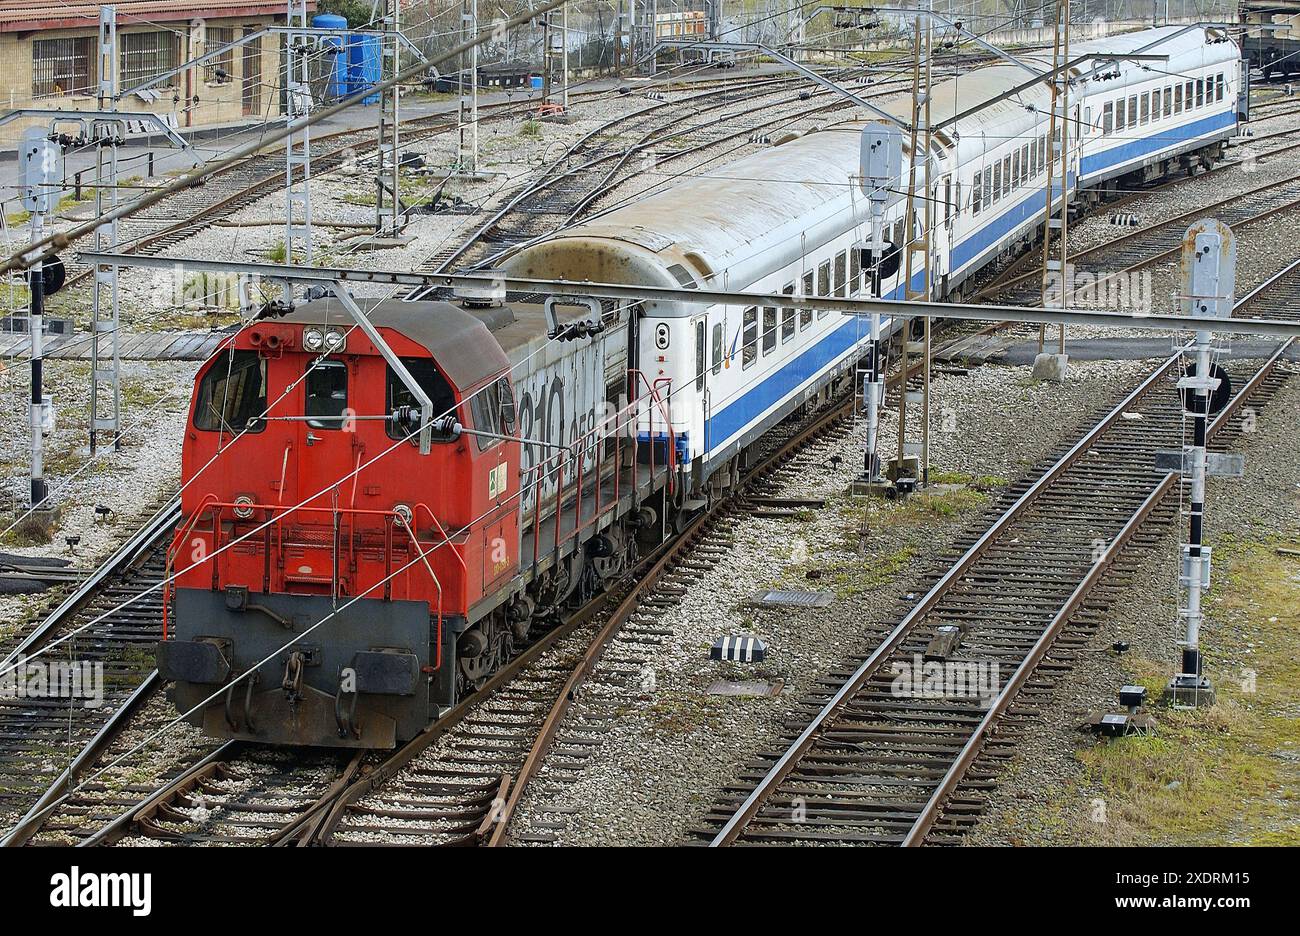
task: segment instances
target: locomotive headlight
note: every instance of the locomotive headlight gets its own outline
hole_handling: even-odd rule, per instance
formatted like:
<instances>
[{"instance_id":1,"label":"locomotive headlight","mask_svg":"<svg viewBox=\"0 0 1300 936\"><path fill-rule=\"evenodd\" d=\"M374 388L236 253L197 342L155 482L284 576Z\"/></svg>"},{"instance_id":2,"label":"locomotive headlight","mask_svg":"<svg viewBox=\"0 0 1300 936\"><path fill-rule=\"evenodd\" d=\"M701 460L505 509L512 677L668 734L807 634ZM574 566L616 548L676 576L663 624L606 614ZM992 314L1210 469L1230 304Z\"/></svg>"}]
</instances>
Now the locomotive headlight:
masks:
<instances>
[{"instance_id":1,"label":"locomotive headlight","mask_svg":"<svg viewBox=\"0 0 1300 936\"><path fill-rule=\"evenodd\" d=\"M339 330L331 329L325 332L324 337L324 344L327 350L334 352L340 352L344 349L346 341L346 337L344 332Z\"/></svg>"},{"instance_id":2,"label":"locomotive headlight","mask_svg":"<svg viewBox=\"0 0 1300 936\"><path fill-rule=\"evenodd\" d=\"M240 519L248 519L252 517L254 512L254 501L252 497L248 495L240 495L234 499L233 514Z\"/></svg>"},{"instance_id":3,"label":"locomotive headlight","mask_svg":"<svg viewBox=\"0 0 1300 936\"><path fill-rule=\"evenodd\" d=\"M306 351L319 351L324 347L325 341L325 332L320 328L310 327L303 330L303 346Z\"/></svg>"}]
</instances>

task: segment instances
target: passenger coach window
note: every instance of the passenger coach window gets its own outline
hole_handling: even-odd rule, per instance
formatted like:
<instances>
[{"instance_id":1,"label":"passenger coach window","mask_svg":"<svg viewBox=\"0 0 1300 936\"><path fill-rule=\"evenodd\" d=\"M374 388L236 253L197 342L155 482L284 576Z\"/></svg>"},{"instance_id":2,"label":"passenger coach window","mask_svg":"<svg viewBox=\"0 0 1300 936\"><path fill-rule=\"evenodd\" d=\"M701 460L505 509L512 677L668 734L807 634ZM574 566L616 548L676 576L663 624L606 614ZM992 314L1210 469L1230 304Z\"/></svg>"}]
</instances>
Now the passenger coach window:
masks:
<instances>
[{"instance_id":1,"label":"passenger coach window","mask_svg":"<svg viewBox=\"0 0 1300 936\"><path fill-rule=\"evenodd\" d=\"M781 342L783 343L794 338L796 329L795 323L796 319L795 310L792 308L782 308Z\"/></svg>"},{"instance_id":2,"label":"passenger coach window","mask_svg":"<svg viewBox=\"0 0 1300 936\"><path fill-rule=\"evenodd\" d=\"M831 260L821 262L818 268L817 275L817 290L816 294L821 297L829 297L831 293Z\"/></svg>"},{"instance_id":3,"label":"passenger coach window","mask_svg":"<svg viewBox=\"0 0 1300 936\"><path fill-rule=\"evenodd\" d=\"M801 308L799 311L800 329L805 329L810 325L813 319L812 311L806 308ZM786 295L794 295L794 284L790 283L782 290Z\"/></svg>"},{"instance_id":4,"label":"passenger coach window","mask_svg":"<svg viewBox=\"0 0 1300 936\"><path fill-rule=\"evenodd\" d=\"M750 367L757 358L758 326L757 328L758 312L756 306L745 309L743 316L742 355L742 369Z\"/></svg>"},{"instance_id":5,"label":"passenger coach window","mask_svg":"<svg viewBox=\"0 0 1300 936\"><path fill-rule=\"evenodd\" d=\"M777 341L777 309L773 307L763 307L763 336L762 343L764 357L775 348Z\"/></svg>"},{"instance_id":6,"label":"passenger coach window","mask_svg":"<svg viewBox=\"0 0 1300 936\"><path fill-rule=\"evenodd\" d=\"M861 252L857 249L850 249L849 256L850 275L849 279L850 289L850 295L855 295L860 291L861 285Z\"/></svg>"},{"instance_id":7,"label":"passenger coach window","mask_svg":"<svg viewBox=\"0 0 1300 936\"><path fill-rule=\"evenodd\" d=\"M1163 95L1163 109L1162 113L1163 117L1170 117L1172 112L1172 88L1167 86L1164 90Z\"/></svg>"},{"instance_id":8,"label":"passenger coach window","mask_svg":"<svg viewBox=\"0 0 1300 936\"><path fill-rule=\"evenodd\" d=\"M1144 92L1140 97L1140 124L1144 125L1148 123L1150 118L1150 102L1149 95Z\"/></svg>"},{"instance_id":9,"label":"passenger coach window","mask_svg":"<svg viewBox=\"0 0 1300 936\"><path fill-rule=\"evenodd\" d=\"M215 359L199 385L193 423L200 430L238 433L244 431L261 432L266 424L258 418L266 411L266 363L256 351L240 351L221 355Z\"/></svg>"},{"instance_id":10,"label":"passenger coach window","mask_svg":"<svg viewBox=\"0 0 1300 936\"><path fill-rule=\"evenodd\" d=\"M837 297L846 297L847 293L846 252L840 251L834 259L834 295Z\"/></svg>"},{"instance_id":11,"label":"passenger coach window","mask_svg":"<svg viewBox=\"0 0 1300 936\"><path fill-rule=\"evenodd\" d=\"M706 357L706 322L702 320L696 323L696 369L697 373L696 382L697 390L703 391L705 385Z\"/></svg>"},{"instance_id":12,"label":"passenger coach window","mask_svg":"<svg viewBox=\"0 0 1300 936\"><path fill-rule=\"evenodd\" d=\"M712 339L712 371L715 376L720 373L722 367L724 332L722 323L718 323L713 326Z\"/></svg>"},{"instance_id":13,"label":"passenger coach window","mask_svg":"<svg viewBox=\"0 0 1300 936\"><path fill-rule=\"evenodd\" d=\"M1174 87L1174 114L1181 114L1183 107L1183 85L1180 83Z\"/></svg>"},{"instance_id":14,"label":"passenger coach window","mask_svg":"<svg viewBox=\"0 0 1300 936\"><path fill-rule=\"evenodd\" d=\"M1002 177L1001 162L999 161L993 168L993 192L992 203L996 204L1000 199L1002 191Z\"/></svg>"},{"instance_id":15,"label":"passenger coach window","mask_svg":"<svg viewBox=\"0 0 1300 936\"><path fill-rule=\"evenodd\" d=\"M455 400L451 386L438 370L434 361L429 358L402 358L401 361L416 383L431 400L434 417L440 417L454 410ZM418 401L390 366L387 370L385 399L387 411L390 415L399 406L418 406ZM386 431L390 438L403 439L409 434L409 430L403 430L390 421ZM412 443L418 442L418 438L412 436Z\"/></svg>"},{"instance_id":16,"label":"passenger coach window","mask_svg":"<svg viewBox=\"0 0 1300 936\"><path fill-rule=\"evenodd\" d=\"M1112 133L1114 129L1114 107L1113 102L1104 103L1103 110L1103 122L1102 129L1103 135L1108 135Z\"/></svg>"},{"instance_id":17,"label":"passenger coach window","mask_svg":"<svg viewBox=\"0 0 1300 936\"><path fill-rule=\"evenodd\" d=\"M1128 123L1129 127L1135 127L1139 125L1138 108L1138 100L1136 94L1128 98Z\"/></svg>"},{"instance_id":18,"label":"passenger coach window","mask_svg":"<svg viewBox=\"0 0 1300 936\"><path fill-rule=\"evenodd\" d=\"M1002 193L1004 196L1009 194L1013 185L1012 166L1012 157L1009 155L1004 157L1002 165L1003 173L1003 186Z\"/></svg>"},{"instance_id":19,"label":"passenger coach window","mask_svg":"<svg viewBox=\"0 0 1300 936\"><path fill-rule=\"evenodd\" d=\"M972 189L972 215L979 216L981 209L981 201L983 185L982 184L982 174L976 171L974 185Z\"/></svg>"},{"instance_id":20,"label":"passenger coach window","mask_svg":"<svg viewBox=\"0 0 1300 936\"><path fill-rule=\"evenodd\" d=\"M326 360L316 363L306 374L306 391L305 416L310 417L306 424L313 428L338 430L344 427L343 415L348 406L347 395L348 371L347 364L341 361Z\"/></svg>"},{"instance_id":21,"label":"passenger coach window","mask_svg":"<svg viewBox=\"0 0 1300 936\"><path fill-rule=\"evenodd\" d=\"M1216 77L1215 87L1216 91L1216 100L1221 102L1224 98L1225 88L1225 79L1223 73L1219 73Z\"/></svg>"},{"instance_id":22,"label":"passenger coach window","mask_svg":"<svg viewBox=\"0 0 1300 936\"><path fill-rule=\"evenodd\" d=\"M1121 98L1116 103L1116 131L1123 131L1126 126L1126 113L1124 100Z\"/></svg>"}]
</instances>

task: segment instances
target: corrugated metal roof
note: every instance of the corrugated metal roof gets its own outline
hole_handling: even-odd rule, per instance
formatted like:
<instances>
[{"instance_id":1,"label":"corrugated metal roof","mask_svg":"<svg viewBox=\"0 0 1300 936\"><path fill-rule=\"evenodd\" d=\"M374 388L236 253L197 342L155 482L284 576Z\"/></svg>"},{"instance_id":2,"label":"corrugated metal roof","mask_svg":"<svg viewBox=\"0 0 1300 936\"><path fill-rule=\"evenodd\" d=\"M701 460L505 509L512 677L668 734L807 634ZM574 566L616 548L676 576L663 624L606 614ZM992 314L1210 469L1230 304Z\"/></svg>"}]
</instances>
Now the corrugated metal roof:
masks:
<instances>
[{"instance_id":1,"label":"corrugated metal roof","mask_svg":"<svg viewBox=\"0 0 1300 936\"><path fill-rule=\"evenodd\" d=\"M216 19L225 17L283 15L285 8L284 2L259 2L255 0L126 0L116 3L118 27L124 29L156 23L173 23L197 18ZM24 3L13 0L0 0L0 32L24 32L59 29L78 29L97 26L101 3ZM315 2L307 2L309 12L315 10Z\"/></svg>"}]
</instances>

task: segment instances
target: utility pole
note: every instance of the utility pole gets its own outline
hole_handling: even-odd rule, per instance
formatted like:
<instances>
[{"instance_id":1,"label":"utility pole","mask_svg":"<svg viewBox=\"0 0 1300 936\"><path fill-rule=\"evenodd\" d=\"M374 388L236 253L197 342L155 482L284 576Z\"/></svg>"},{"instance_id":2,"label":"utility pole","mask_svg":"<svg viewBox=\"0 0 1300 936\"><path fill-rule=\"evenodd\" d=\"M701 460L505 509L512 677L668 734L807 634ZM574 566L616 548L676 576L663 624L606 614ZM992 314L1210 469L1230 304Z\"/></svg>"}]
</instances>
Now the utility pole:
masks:
<instances>
[{"instance_id":1,"label":"utility pole","mask_svg":"<svg viewBox=\"0 0 1300 936\"><path fill-rule=\"evenodd\" d=\"M399 235L404 223L401 206L399 183L399 88L395 85L382 93L378 117L378 162L376 180L376 211L375 226L377 235L395 237ZM385 0L384 14L380 20L381 81L386 74L390 76L399 73L400 33L398 0ZM385 190L390 197L385 201Z\"/></svg>"},{"instance_id":2,"label":"utility pole","mask_svg":"<svg viewBox=\"0 0 1300 936\"><path fill-rule=\"evenodd\" d=\"M96 265L93 273L91 338L90 451L95 454L99 432L109 432L115 450L120 449L121 375L119 339L119 291L116 265ZM118 123L104 121L91 124L97 159L95 202L96 217L112 212L118 205ZM117 26L114 6L106 5L100 8L98 43L98 109L102 112L111 108L117 99L118 81ZM95 229L93 241L95 251L116 253L119 245L119 225L114 216L108 223Z\"/></svg>"},{"instance_id":3,"label":"utility pole","mask_svg":"<svg viewBox=\"0 0 1300 936\"><path fill-rule=\"evenodd\" d=\"M623 0L617 0L614 28L613 65L615 78L621 78L622 44L622 25L624 13Z\"/></svg>"},{"instance_id":4,"label":"utility pole","mask_svg":"<svg viewBox=\"0 0 1300 936\"><path fill-rule=\"evenodd\" d=\"M563 71L562 84L562 107L567 114L569 103L569 35L568 16L569 4L565 3L562 7L561 39L563 44L562 49L562 67Z\"/></svg>"},{"instance_id":5,"label":"utility pole","mask_svg":"<svg viewBox=\"0 0 1300 936\"><path fill-rule=\"evenodd\" d=\"M932 261L931 242L933 225L932 172L932 152L930 106L932 81L931 54L933 28L928 0L914 19L914 64L912 93L909 176L903 238L904 300L930 302L932 297ZM925 317L922 343L913 342L911 334L911 320L907 321L901 340L902 384L900 388L897 453L892 469L895 485L904 494L918 483L928 483L928 448L930 369L930 319ZM920 402L922 406L922 437L920 444L907 442L908 421L907 408L909 402ZM923 388L918 399L907 387L913 351L923 354ZM913 279L919 270L922 281L921 287L914 290ZM918 188L920 193L920 206L918 210Z\"/></svg>"},{"instance_id":6,"label":"utility pole","mask_svg":"<svg viewBox=\"0 0 1300 936\"><path fill-rule=\"evenodd\" d=\"M461 64L458 86L459 95L458 116L459 151L456 172L473 176L478 170L478 47L474 46L469 53L468 73L466 69L465 53L461 53ZM478 33L478 0L462 0L462 41ZM466 95L466 84L467 74L469 91Z\"/></svg>"},{"instance_id":7,"label":"utility pole","mask_svg":"<svg viewBox=\"0 0 1300 936\"><path fill-rule=\"evenodd\" d=\"M1185 621L1180 670L1167 685L1166 696L1175 706L1213 704L1215 691L1204 673L1199 647L1199 633L1203 617L1200 598L1210 583L1211 548L1204 545L1203 530L1207 475L1215 474L1240 476L1245 464L1240 456L1209 454L1206 447L1209 417L1224 407L1230 396L1226 373L1212 364L1213 332L1203 328L1197 331L1192 345L1196 368L1188 370L1178 382L1185 413L1193 422L1193 441L1179 452L1158 454L1158 466L1164 455L1172 456L1189 487L1189 536L1181 551L1181 588L1180 617ZM1180 263L1183 287L1180 303L1185 314L1230 318L1235 294L1235 239L1231 229L1219 221L1206 219L1193 224L1184 236Z\"/></svg>"},{"instance_id":8,"label":"utility pole","mask_svg":"<svg viewBox=\"0 0 1300 936\"><path fill-rule=\"evenodd\" d=\"M1048 128L1045 191L1045 218L1043 240L1043 265L1041 273L1041 303L1046 308L1067 308L1072 294L1072 276L1068 261L1068 249L1070 105L1070 77L1065 66L1069 60L1070 0L1057 0L1054 35ZM1046 324L1039 328L1038 355L1035 361L1034 375L1060 381L1066 379L1065 326L1059 325L1057 353L1053 355L1046 353ZM1060 181L1059 209L1054 211L1053 182L1058 173Z\"/></svg>"},{"instance_id":9,"label":"utility pole","mask_svg":"<svg viewBox=\"0 0 1300 936\"><path fill-rule=\"evenodd\" d=\"M46 265L42 258L31 265L28 277L30 304L28 324L31 346L31 394L29 412L29 423L31 435L30 507L37 508L46 500L48 492L43 469L43 436L46 408L43 390L43 348L45 281ZM46 220L60 193L62 178L60 172L60 148L41 128L33 127L24 132L20 161L24 187L24 206L30 213L30 240L34 245L45 237Z\"/></svg>"},{"instance_id":10,"label":"utility pole","mask_svg":"<svg viewBox=\"0 0 1300 936\"><path fill-rule=\"evenodd\" d=\"M284 232L285 263L291 266L295 261L295 250L300 248L305 262L310 264L312 257L310 182L311 169L310 130L305 124L286 139L286 171L285 182L286 208ZM285 35L285 84L287 111L286 118L290 123L310 111L310 88L308 77L307 33L290 32ZM304 29L309 25L306 0L286 0L286 24ZM290 304L293 299L293 284L287 280L284 285L284 300Z\"/></svg>"}]
</instances>

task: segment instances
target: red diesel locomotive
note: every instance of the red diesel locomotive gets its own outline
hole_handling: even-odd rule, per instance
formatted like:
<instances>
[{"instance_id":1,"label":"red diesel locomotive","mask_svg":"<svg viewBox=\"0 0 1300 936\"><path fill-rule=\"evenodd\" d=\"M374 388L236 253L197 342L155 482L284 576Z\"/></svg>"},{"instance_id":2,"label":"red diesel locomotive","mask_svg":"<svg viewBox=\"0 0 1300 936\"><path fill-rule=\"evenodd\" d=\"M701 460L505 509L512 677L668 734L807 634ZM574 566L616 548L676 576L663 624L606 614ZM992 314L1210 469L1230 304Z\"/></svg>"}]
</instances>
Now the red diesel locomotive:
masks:
<instances>
[{"instance_id":1,"label":"red diesel locomotive","mask_svg":"<svg viewBox=\"0 0 1300 936\"><path fill-rule=\"evenodd\" d=\"M636 533L664 515L663 495L676 489L673 445L636 445L636 428L668 427L666 399L629 364L629 327L619 309L584 318L580 341L550 341L543 307L487 301L385 301L364 306L381 348L332 296L247 325L200 370L184 441L182 515L168 559L174 578L158 661L179 709L211 736L282 744L388 748L411 737L509 658L534 621L597 589L636 556ZM419 402L406 381L416 382L438 418L426 454L421 453ZM585 313L553 310L549 320L568 327ZM406 377L391 366L385 352L401 361Z\"/></svg>"}]
</instances>

